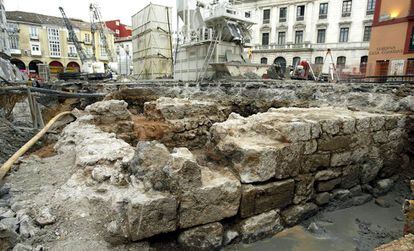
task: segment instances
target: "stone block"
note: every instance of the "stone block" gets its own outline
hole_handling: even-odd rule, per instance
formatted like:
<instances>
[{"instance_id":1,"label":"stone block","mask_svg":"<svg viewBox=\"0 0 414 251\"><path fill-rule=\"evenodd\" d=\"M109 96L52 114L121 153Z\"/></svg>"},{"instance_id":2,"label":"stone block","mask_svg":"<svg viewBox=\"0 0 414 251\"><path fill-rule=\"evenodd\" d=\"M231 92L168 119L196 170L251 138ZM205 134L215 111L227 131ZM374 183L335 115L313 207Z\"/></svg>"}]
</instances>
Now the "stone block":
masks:
<instances>
[{"instance_id":1,"label":"stone block","mask_svg":"<svg viewBox=\"0 0 414 251\"><path fill-rule=\"evenodd\" d=\"M331 166L334 167L343 166L349 164L350 164L351 160L352 152L343 152L339 153L333 153L331 159Z\"/></svg>"},{"instance_id":2,"label":"stone block","mask_svg":"<svg viewBox=\"0 0 414 251\"><path fill-rule=\"evenodd\" d=\"M350 150L352 145L354 142L354 137L351 135L341 135L337 136L333 136L335 137L327 136L322 138L318 140L318 150L321 151L329 151Z\"/></svg>"},{"instance_id":3,"label":"stone block","mask_svg":"<svg viewBox=\"0 0 414 251\"><path fill-rule=\"evenodd\" d=\"M300 175L295 178L296 185L295 186L295 195L293 201L294 204L299 204L311 200L314 194L314 185L315 179L313 175L314 174L308 174L306 175Z\"/></svg>"},{"instance_id":4,"label":"stone block","mask_svg":"<svg viewBox=\"0 0 414 251\"><path fill-rule=\"evenodd\" d=\"M337 169L332 169L324 170L320 171L315 174L315 180L318 181L325 181L333 179L338 177L341 176L342 173L340 169L336 168Z\"/></svg>"},{"instance_id":5,"label":"stone block","mask_svg":"<svg viewBox=\"0 0 414 251\"><path fill-rule=\"evenodd\" d=\"M313 203L306 203L308 204L300 205L295 205L283 211L282 212L282 217L284 221L287 226L293 226L308 218L313 215L317 213L318 209L318 206Z\"/></svg>"},{"instance_id":6,"label":"stone block","mask_svg":"<svg viewBox=\"0 0 414 251\"><path fill-rule=\"evenodd\" d=\"M178 217L177 213L178 203L174 197L157 193L142 193L142 191L129 189L123 192L121 191L114 200L112 205L113 214L114 220L108 224L107 229L112 238L126 238L130 241L137 241L163 233L167 233L175 231L177 228Z\"/></svg>"},{"instance_id":7,"label":"stone block","mask_svg":"<svg viewBox=\"0 0 414 251\"><path fill-rule=\"evenodd\" d=\"M202 168L202 186L198 188L195 188L181 194L179 212L179 228L186 228L218 221L236 215L239 209L239 205L241 196L241 183L230 173L225 173L225 174L212 171L206 168Z\"/></svg>"},{"instance_id":8,"label":"stone block","mask_svg":"<svg viewBox=\"0 0 414 251\"><path fill-rule=\"evenodd\" d=\"M318 181L316 190L319 192L325 192L333 190L336 187L340 184L341 184L341 178L337 178L327 181L319 182Z\"/></svg>"},{"instance_id":9,"label":"stone block","mask_svg":"<svg viewBox=\"0 0 414 251\"><path fill-rule=\"evenodd\" d=\"M331 197L330 193L326 192L321 193L317 194L315 199L315 203L319 206L325 205L329 203Z\"/></svg>"},{"instance_id":10,"label":"stone block","mask_svg":"<svg viewBox=\"0 0 414 251\"><path fill-rule=\"evenodd\" d=\"M263 185L242 185L242 197L240 205L240 211L241 217L245 218L254 215L262 213L270 210L275 209L283 208L292 203L295 187L295 183L293 179L284 181L274 182Z\"/></svg>"},{"instance_id":11,"label":"stone block","mask_svg":"<svg viewBox=\"0 0 414 251\"><path fill-rule=\"evenodd\" d=\"M278 233L284 229L283 225L282 220L279 214L279 210L273 210L268 212L248 218L240 222L238 225L242 240L245 242L252 242L272 234Z\"/></svg>"},{"instance_id":12,"label":"stone block","mask_svg":"<svg viewBox=\"0 0 414 251\"><path fill-rule=\"evenodd\" d=\"M178 239L179 244L185 249L194 250L213 250L217 249L222 246L223 240L223 232L224 232L222 224L217 222L201 226L196 227L186 230L179 234Z\"/></svg>"},{"instance_id":13,"label":"stone block","mask_svg":"<svg viewBox=\"0 0 414 251\"><path fill-rule=\"evenodd\" d=\"M360 183L361 169L359 165L348 165L343 168L342 173L343 173L342 178L341 187L347 189L351 188L358 185Z\"/></svg>"},{"instance_id":14,"label":"stone block","mask_svg":"<svg viewBox=\"0 0 414 251\"><path fill-rule=\"evenodd\" d=\"M309 156L304 156L302 161L300 173L302 174L306 174L312 172L326 168L330 166L330 154L328 153L315 153L317 154L307 155Z\"/></svg>"}]
</instances>

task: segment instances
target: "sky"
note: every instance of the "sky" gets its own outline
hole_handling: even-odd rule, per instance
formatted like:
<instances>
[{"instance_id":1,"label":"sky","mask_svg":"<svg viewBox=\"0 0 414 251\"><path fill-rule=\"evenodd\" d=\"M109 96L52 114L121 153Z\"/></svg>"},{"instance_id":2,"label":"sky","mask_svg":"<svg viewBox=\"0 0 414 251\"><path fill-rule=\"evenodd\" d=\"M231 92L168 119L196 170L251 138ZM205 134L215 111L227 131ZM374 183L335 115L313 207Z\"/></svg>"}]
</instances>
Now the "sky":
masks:
<instances>
[{"instance_id":1,"label":"sky","mask_svg":"<svg viewBox=\"0 0 414 251\"><path fill-rule=\"evenodd\" d=\"M61 15L58 7L63 7L68 17L73 18L81 19L85 21L89 21L89 6L90 2L96 3L100 6L102 14L104 20L109 20L120 19L123 24L131 25L131 16L139 11L151 2L155 4L159 4L174 7L173 13L176 13L175 7L176 3L176 0L90 0L15 0L4 0L6 11L10 11L17 10L21 11L32 12L60 17ZM176 23L175 18L173 18L173 23Z\"/></svg>"}]
</instances>

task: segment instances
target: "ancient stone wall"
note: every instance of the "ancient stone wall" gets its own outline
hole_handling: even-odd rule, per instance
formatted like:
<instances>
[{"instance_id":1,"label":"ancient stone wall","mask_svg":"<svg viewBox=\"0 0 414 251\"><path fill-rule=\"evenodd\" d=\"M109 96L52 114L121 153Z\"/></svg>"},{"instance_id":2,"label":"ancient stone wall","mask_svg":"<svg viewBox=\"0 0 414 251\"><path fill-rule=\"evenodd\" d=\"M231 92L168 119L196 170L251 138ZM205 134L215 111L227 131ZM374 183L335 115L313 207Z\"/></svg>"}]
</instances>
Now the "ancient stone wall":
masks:
<instances>
[{"instance_id":1,"label":"ancient stone wall","mask_svg":"<svg viewBox=\"0 0 414 251\"><path fill-rule=\"evenodd\" d=\"M210 150L205 162L201 164L195 155L186 148L175 148L171 151L164 145L155 141L139 142L135 150L113 134L103 132L94 125L100 115L81 114L77 121L65 129L56 147L58 151L74 151L80 172L72 177L64 191L89 199L93 213L99 220L96 225L106 236L107 240L115 244L143 240L161 234L174 233L180 246L191 249L215 249L235 241L250 242L282 230L286 227L294 225L314 214L322 207L339 200L349 201L350 205L361 204L390 189L395 179L394 175L402 161L388 164L388 160L401 157L405 134L404 128L405 116L397 114L379 114L353 111L337 108L281 108L247 117L233 114L224 122L214 124L210 129L208 141ZM160 108L151 111L166 111ZM163 113L163 118L168 117L168 113Z\"/></svg>"}]
</instances>

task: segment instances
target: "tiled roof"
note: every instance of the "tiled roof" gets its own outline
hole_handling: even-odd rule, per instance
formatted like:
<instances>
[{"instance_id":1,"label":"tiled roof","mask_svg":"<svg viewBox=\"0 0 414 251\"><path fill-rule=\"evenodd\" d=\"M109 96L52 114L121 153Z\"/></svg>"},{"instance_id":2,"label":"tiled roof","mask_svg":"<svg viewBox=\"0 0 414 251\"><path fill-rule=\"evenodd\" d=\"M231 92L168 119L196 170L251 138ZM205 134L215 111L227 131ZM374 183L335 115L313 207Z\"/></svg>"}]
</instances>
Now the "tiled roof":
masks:
<instances>
[{"instance_id":1,"label":"tiled roof","mask_svg":"<svg viewBox=\"0 0 414 251\"><path fill-rule=\"evenodd\" d=\"M63 19L63 18L59 17L51 16L41 14L19 11L7 11L6 14L7 20L11 21L38 24L45 24L61 26L65 26ZM70 20L72 24L75 28L84 29L90 29L90 23L77 19L70 19Z\"/></svg>"}]
</instances>

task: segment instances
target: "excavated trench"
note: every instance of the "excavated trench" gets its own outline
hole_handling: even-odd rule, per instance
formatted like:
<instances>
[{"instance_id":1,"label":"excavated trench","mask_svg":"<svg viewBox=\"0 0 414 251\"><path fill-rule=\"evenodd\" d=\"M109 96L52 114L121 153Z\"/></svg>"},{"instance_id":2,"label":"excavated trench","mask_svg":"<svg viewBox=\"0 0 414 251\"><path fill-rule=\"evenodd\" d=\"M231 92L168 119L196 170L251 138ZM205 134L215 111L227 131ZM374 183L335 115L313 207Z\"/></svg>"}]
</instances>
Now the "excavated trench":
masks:
<instances>
[{"instance_id":1,"label":"excavated trench","mask_svg":"<svg viewBox=\"0 0 414 251\"><path fill-rule=\"evenodd\" d=\"M0 191L0 249L23 248L59 250L152 250L210 250L224 248L230 250L370 250L403 236L404 218L401 208L405 198L411 197L407 182L413 175L412 147L414 99L411 86L356 84L343 85L290 82L265 82L211 83L207 84L147 82L118 85L98 85L96 91L110 91L105 100L74 111L77 120L67 126L56 139L53 151L49 145L18 163ZM53 108L57 111L64 109L61 105Z\"/></svg>"}]
</instances>

